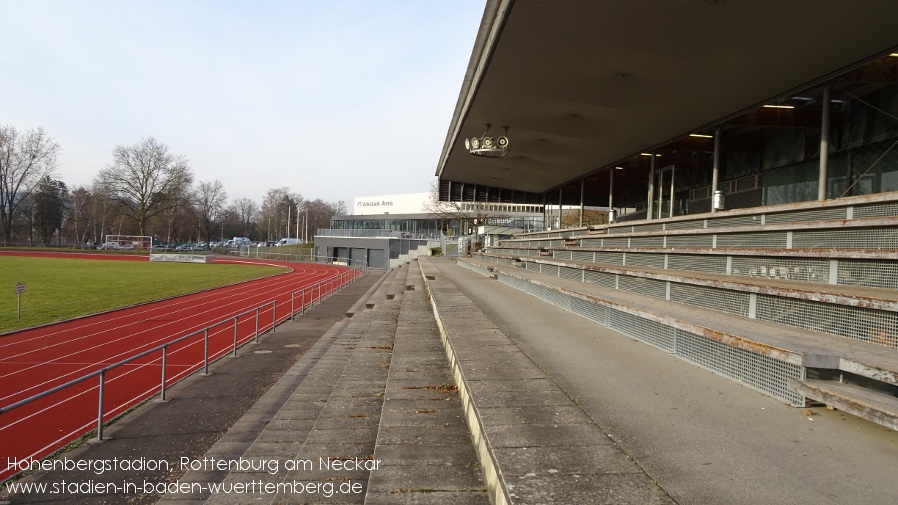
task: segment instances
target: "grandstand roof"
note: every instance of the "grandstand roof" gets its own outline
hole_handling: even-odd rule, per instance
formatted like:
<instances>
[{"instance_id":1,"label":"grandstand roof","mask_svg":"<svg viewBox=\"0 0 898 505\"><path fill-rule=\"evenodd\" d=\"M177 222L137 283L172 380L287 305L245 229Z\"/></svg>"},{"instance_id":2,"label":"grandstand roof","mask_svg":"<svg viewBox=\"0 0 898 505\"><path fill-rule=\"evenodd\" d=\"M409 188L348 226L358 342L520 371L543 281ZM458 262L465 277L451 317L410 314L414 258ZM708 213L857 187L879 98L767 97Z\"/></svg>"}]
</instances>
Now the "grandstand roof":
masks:
<instances>
[{"instance_id":1,"label":"grandstand roof","mask_svg":"<svg viewBox=\"0 0 898 505\"><path fill-rule=\"evenodd\" d=\"M898 17L898 3L875 0L645 0L630 3L618 0L488 0L436 173L443 180L541 194L695 132L706 132L715 124L830 79L868 61L888 55L898 42L893 23ZM502 135L507 125L510 151L504 158L482 158L468 154L463 139L481 136L491 123L491 136ZM645 187L644 172L630 182Z\"/></svg>"}]
</instances>

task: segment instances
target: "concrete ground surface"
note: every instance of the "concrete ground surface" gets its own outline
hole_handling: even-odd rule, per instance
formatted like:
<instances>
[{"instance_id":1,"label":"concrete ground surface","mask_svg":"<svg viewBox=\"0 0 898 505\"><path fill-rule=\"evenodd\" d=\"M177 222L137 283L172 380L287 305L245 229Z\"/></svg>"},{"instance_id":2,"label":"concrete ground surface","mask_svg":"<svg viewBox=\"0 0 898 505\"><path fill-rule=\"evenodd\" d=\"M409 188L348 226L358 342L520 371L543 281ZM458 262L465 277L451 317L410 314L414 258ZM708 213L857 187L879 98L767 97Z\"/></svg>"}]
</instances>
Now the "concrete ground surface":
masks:
<instances>
[{"instance_id":1,"label":"concrete ground surface","mask_svg":"<svg viewBox=\"0 0 898 505\"><path fill-rule=\"evenodd\" d=\"M513 486L510 503L847 504L896 503L898 484L893 477L898 459L898 433L844 413L823 408L797 409L457 265L447 258L426 258L420 265L435 276L434 289L447 281L464 296L449 296L425 286L417 261L381 275L371 274L255 344L241 349L241 356L217 362L210 377L195 376L173 388L168 403L150 402L108 429L111 441L85 445L65 455L78 459L214 457L317 461L322 457L363 466L379 461L379 468L309 475L307 471L253 473L260 482L361 482L366 492L325 498L319 495L225 494L166 494L161 503L488 503L505 499L487 488L493 480L482 456L489 452L503 469L534 469L531 473L503 475ZM102 481L124 480L245 482L247 472L202 471L104 474ZM123 495L105 493L65 496L33 493L1 498L16 503L123 503ZM88 472L38 472L22 482L88 481L102 479ZM453 332L454 358L449 362L430 304L433 300ZM485 424L491 446L471 439L472 416ZM127 503L158 502L159 494L129 494ZM459 367L465 370L463 396L452 389ZM531 486L554 481L550 494ZM453 307L440 307L441 300L450 300Z\"/></svg>"}]
</instances>

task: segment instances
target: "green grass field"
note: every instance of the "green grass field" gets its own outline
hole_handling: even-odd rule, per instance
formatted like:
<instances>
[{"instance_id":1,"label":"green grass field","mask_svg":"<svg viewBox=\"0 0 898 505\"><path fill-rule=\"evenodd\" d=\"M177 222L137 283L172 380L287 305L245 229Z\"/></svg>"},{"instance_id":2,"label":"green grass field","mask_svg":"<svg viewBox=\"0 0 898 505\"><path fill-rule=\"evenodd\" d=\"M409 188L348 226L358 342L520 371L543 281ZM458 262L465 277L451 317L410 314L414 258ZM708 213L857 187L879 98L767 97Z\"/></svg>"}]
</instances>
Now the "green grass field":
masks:
<instances>
[{"instance_id":1,"label":"green grass field","mask_svg":"<svg viewBox=\"0 0 898 505\"><path fill-rule=\"evenodd\" d=\"M160 299L269 276L284 272L287 268L262 266L217 264L200 264L43 258L0 256L0 333L7 332ZM22 296L22 318L17 320L17 299L15 288L17 282L26 283L26 291Z\"/></svg>"}]
</instances>

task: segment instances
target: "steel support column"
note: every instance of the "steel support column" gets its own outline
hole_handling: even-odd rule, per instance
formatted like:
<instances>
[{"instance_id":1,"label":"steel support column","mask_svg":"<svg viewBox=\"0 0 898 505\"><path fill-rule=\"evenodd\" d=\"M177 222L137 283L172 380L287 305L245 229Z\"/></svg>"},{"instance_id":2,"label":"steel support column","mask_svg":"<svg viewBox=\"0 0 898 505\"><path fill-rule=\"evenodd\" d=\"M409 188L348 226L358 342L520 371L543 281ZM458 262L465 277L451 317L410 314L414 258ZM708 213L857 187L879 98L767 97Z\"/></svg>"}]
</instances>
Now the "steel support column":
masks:
<instances>
[{"instance_id":1,"label":"steel support column","mask_svg":"<svg viewBox=\"0 0 898 505\"><path fill-rule=\"evenodd\" d=\"M818 200L825 200L827 196L828 164L829 142L831 115L831 94L832 86L828 83L823 89L820 140L819 180L818 185Z\"/></svg>"},{"instance_id":2,"label":"steel support column","mask_svg":"<svg viewBox=\"0 0 898 505\"><path fill-rule=\"evenodd\" d=\"M646 219L653 219L654 209L654 190L655 168L655 159L654 152L651 153L650 167L650 171L648 179L648 189L646 213Z\"/></svg>"},{"instance_id":3,"label":"steel support column","mask_svg":"<svg viewBox=\"0 0 898 505\"><path fill-rule=\"evenodd\" d=\"M710 196L712 200L711 209L712 213L717 212L714 203L714 195L718 188L719 180L719 171L721 146L722 128L721 126L716 126L714 134L714 148L713 157L712 178Z\"/></svg>"}]
</instances>

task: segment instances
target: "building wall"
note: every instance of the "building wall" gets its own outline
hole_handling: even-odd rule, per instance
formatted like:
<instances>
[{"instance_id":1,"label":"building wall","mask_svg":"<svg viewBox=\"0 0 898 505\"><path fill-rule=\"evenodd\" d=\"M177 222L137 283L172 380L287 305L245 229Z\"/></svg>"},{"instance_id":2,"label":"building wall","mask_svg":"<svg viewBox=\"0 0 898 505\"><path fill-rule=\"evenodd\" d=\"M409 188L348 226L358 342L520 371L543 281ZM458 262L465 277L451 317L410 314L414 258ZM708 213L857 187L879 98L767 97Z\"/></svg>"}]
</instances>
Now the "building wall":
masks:
<instances>
[{"instance_id":1,"label":"building wall","mask_svg":"<svg viewBox=\"0 0 898 505\"><path fill-rule=\"evenodd\" d=\"M334 260L345 261L351 265L355 261L363 259L368 262L368 268L389 269L420 255L429 255L431 247L439 245L428 240L418 239L408 239L388 237L348 237L316 236L314 240L315 256L326 256Z\"/></svg>"}]
</instances>

